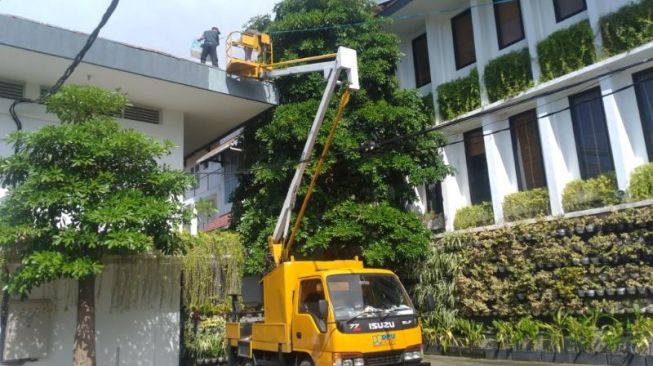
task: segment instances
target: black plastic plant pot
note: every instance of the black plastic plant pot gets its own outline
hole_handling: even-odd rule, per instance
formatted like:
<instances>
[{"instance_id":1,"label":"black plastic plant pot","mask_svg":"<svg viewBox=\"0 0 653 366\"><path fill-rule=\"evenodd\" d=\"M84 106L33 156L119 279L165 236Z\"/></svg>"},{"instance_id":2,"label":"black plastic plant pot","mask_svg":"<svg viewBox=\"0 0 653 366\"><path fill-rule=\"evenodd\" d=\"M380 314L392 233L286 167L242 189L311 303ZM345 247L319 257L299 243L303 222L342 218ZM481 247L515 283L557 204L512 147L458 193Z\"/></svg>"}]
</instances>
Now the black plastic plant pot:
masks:
<instances>
[{"instance_id":1,"label":"black plastic plant pot","mask_svg":"<svg viewBox=\"0 0 653 366\"><path fill-rule=\"evenodd\" d=\"M603 365L607 364L607 355L604 353L589 353L581 352L576 359L576 363L580 364Z\"/></svg>"},{"instance_id":2,"label":"black plastic plant pot","mask_svg":"<svg viewBox=\"0 0 653 366\"><path fill-rule=\"evenodd\" d=\"M627 354L619 353L611 353L607 355L607 359L608 365L619 366L626 365L628 360L628 356Z\"/></svg>"},{"instance_id":3,"label":"black plastic plant pot","mask_svg":"<svg viewBox=\"0 0 653 366\"><path fill-rule=\"evenodd\" d=\"M460 347L449 347L443 354L450 356L461 356L462 354L462 348Z\"/></svg>"},{"instance_id":4,"label":"black plastic plant pot","mask_svg":"<svg viewBox=\"0 0 653 366\"><path fill-rule=\"evenodd\" d=\"M424 351L425 354L437 355L441 355L443 353L442 351L442 347L438 345L428 345Z\"/></svg>"},{"instance_id":5,"label":"black plastic plant pot","mask_svg":"<svg viewBox=\"0 0 653 366\"><path fill-rule=\"evenodd\" d=\"M530 351L518 350L514 350L512 353L512 360L519 361L532 361L537 362L541 361L541 352Z\"/></svg>"},{"instance_id":6,"label":"black plastic plant pot","mask_svg":"<svg viewBox=\"0 0 653 366\"><path fill-rule=\"evenodd\" d=\"M628 357L627 365L630 366L647 366L647 361L645 356L639 355L630 354Z\"/></svg>"},{"instance_id":7,"label":"black plastic plant pot","mask_svg":"<svg viewBox=\"0 0 653 366\"><path fill-rule=\"evenodd\" d=\"M566 229L562 228L560 230L559 228L557 232L558 236L563 237L566 235Z\"/></svg>"},{"instance_id":8,"label":"black plastic plant pot","mask_svg":"<svg viewBox=\"0 0 653 366\"><path fill-rule=\"evenodd\" d=\"M557 363L574 363L576 359L577 355L577 353L566 352L562 352L560 353L556 353L555 355L554 362Z\"/></svg>"},{"instance_id":9,"label":"black plastic plant pot","mask_svg":"<svg viewBox=\"0 0 653 366\"><path fill-rule=\"evenodd\" d=\"M544 351L542 352L541 353L541 362L550 362L548 363L554 362L555 358L555 352L550 352Z\"/></svg>"},{"instance_id":10,"label":"black plastic plant pot","mask_svg":"<svg viewBox=\"0 0 653 366\"><path fill-rule=\"evenodd\" d=\"M493 358L500 360L506 360L510 359L512 354L512 350L510 349L497 349L495 353L495 357Z\"/></svg>"},{"instance_id":11,"label":"black plastic plant pot","mask_svg":"<svg viewBox=\"0 0 653 366\"><path fill-rule=\"evenodd\" d=\"M485 358L488 359L495 359L497 358L497 354L499 351L498 349L488 348L485 349Z\"/></svg>"},{"instance_id":12,"label":"black plastic plant pot","mask_svg":"<svg viewBox=\"0 0 653 366\"><path fill-rule=\"evenodd\" d=\"M591 257L590 260L592 264L596 265L600 264L600 258L598 257Z\"/></svg>"},{"instance_id":13,"label":"black plastic plant pot","mask_svg":"<svg viewBox=\"0 0 653 366\"><path fill-rule=\"evenodd\" d=\"M462 348L460 349L461 353L461 356L471 358L485 358L485 350L481 348Z\"/></svg>"},{"instance_id":14,"label":"black plastic plant pot","mask_svg":"<svg viewBox=\"0 0 653 366\"><path fill-rule=\"evenodd\" d=\"M587 224L585 228L586 232L591 233L593 233L595 229L595 225L591 224Z\"/></svg>"},{"instance_id":15,"label":"black plastic plant pot","mask_svg":"<svg viewBox=\"0 0 653 366\"><path fill-rule=\"evenodd\" d=\"M575 266L580 266L581 264L581 260L578 258L573 258L572 260L572 264Z\"/></svg>"}]
</instances>

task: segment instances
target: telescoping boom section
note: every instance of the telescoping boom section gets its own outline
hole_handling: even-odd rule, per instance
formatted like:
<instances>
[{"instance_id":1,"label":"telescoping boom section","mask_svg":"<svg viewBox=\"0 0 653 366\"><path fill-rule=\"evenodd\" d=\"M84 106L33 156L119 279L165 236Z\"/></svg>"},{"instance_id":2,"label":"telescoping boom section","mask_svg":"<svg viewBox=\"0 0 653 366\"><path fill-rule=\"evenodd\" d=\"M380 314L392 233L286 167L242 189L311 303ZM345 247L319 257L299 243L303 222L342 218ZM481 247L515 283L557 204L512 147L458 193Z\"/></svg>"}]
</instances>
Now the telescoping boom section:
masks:
<instances>
[{"instance_id":1,"label":"telescoping boom section","mask_svg":"<svg viewBox=\"0 0 653 366\"><path fill-rule=\"evenodd\" d=\"M423 364L421 331L413 305L397 276L388 270L365 268L360 259L323 261L295 260L292 254L292 244L336 129L349 97L349 91L359 89L356 51L341 46L336 54L327 56L331 61L321 56L310 59L319 63L290 66L294 61L289 62L281 68L235 61L232 68L263 79L319 71L325 75L326 86L272 235L268 241L270 252L276 266L263 277L263 312L260 316L241 318L235 309L231 320L226 326L229 365L253 366L258 365L293 366L378 366L395 365L416 366ZM298 191L328 107L339 85L343 85L339 108L313 172L311 181L291 231L290 222ZM272 50L271 40L265 50Z\"/></svg>"}]
</instances>

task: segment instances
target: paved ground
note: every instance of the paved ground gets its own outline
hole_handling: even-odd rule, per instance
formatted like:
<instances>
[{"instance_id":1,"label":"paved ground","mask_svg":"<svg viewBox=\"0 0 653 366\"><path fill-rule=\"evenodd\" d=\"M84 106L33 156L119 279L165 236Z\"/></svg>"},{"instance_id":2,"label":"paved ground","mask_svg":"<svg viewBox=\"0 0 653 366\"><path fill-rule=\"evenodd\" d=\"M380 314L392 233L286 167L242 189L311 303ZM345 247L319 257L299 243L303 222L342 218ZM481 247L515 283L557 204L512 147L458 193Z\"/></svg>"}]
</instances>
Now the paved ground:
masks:
<instances>
[{"instance_id":1,"label":"paved ground","mask_svg":"<svg viewBox=\"0 0 653 366\"><path fill-rule=\"evenodd\" d=\"M475 366L479 365L484 366L554 366L552 365L561 366L567 365L569 364L534 362L525 362L513 361L497 360L477 359L473 359L458 357L451 357L441 356L425 355L425 361L431 362L431 366Z\"/></svg>"}]
</instances>

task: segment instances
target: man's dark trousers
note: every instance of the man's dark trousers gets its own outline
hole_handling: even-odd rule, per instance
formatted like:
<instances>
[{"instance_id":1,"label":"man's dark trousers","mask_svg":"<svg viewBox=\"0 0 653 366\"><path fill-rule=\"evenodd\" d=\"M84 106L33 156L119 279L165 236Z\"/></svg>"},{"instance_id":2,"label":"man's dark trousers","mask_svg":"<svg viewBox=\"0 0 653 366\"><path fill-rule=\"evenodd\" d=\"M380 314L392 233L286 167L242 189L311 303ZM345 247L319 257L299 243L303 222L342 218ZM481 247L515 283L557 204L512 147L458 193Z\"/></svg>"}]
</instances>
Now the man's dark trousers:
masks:
<instances>
[{"instance_id":1,"label":"man's dark trousers","mask_svg":"<svg viewBox=\"0 0 653 366\"><path fill-rule=\"evenodd\" d=\"M202 46L201 61L204 64L206 61L207 55L209 55L211 59L212 65L216 67L218 66L218 59L216 49L217 45L206 45L206 44Z\"/></svg>"}]
</instances>

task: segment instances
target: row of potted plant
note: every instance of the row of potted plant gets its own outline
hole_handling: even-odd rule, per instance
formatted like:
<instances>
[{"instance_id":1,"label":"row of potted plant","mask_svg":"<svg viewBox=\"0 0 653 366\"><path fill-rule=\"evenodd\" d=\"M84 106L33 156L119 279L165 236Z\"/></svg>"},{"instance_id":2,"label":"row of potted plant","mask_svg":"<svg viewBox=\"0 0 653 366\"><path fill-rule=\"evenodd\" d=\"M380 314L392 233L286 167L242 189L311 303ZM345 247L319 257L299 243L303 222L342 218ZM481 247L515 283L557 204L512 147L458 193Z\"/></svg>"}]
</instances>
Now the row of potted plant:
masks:
<instances>
[{"instance_id":1,"label":"row of potted plant","mask_svg":"<svg viewBox=\"0 0 653 366\"><path fill-rule=\"evenodd\" d=\"M582 316L572 316L559 311L549 318L542 320L528 316L512 320L495 320L486 323L458 317L455 321L442 322L436 317L425 316L422 320L425 340L429 346L426 352L491 358L536 361L622 365L644 365L653 361L653 319L645 317L638 310L631 318L620 320L611 315L595 312Z\"/></svg>"}]
</instances>

